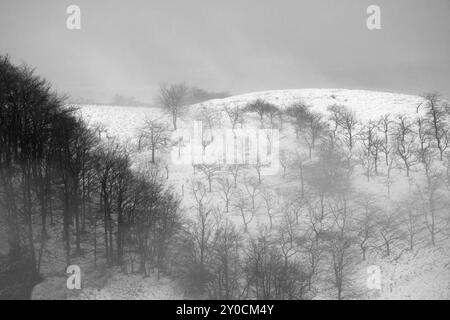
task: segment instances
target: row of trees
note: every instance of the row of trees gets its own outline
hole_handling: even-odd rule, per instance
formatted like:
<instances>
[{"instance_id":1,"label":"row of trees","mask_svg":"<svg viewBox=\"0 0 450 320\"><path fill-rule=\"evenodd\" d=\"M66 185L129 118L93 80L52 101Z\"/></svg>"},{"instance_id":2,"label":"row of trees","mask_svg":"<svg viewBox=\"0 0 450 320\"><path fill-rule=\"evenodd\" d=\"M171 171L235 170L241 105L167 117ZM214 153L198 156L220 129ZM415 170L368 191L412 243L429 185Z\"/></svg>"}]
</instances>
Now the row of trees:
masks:
<instances>
[{"instance_id":1,"label":"row of trees","mask_svg":"<svg viewBox=\"0 0 450 320\"><path fill-rule=\"evenodd\" d=\"M95 265L100 258L110 265L119 265L125 268L139 256L140 272L146 274L148 266L156 267L160 272L166 269L166 254L172 238L180 226L180 202L176 195L168 191L159 170L154 166L138 172L131 169L132 162L128 150L112 141L106 143L99 140L97 131L88 128L86 123L77 114L76 109L64 105L64 99L51 90L51 85L44 79L35 75L32 69L26 66L14 66L7 57L0 57L0 199L1 223L6 227L9 252L6 269L20 261L25 261L26 269L8 277L34 284L38 279L48 239L60 233L65 253L65 262L68 266L75 257L92 254Z\"/></svg>"}]
</instances>

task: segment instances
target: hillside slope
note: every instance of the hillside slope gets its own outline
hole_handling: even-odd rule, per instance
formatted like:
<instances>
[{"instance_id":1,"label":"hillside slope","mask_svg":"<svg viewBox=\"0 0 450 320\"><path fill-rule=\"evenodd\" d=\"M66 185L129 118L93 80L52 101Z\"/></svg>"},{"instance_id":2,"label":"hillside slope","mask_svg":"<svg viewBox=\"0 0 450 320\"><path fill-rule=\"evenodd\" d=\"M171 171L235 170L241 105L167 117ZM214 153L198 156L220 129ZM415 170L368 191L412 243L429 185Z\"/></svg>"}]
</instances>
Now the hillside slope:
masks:
<instances>
[{"instance_id":1,"label":"hillside slope","mask_svg":"<svg viewBox=\"0 0 450 320\"><path fill-rule=\"evenodd\" d=\"M424 244L419 246L415 253L401 250L389 259L377 254L370 256L367 261L358 263L355 268L355 284L360 295L358 298L367 298L368 294L365 289L366 267L372 264L380 265L382 272L382 291L374 298L383 299L448 299L450 295L450 245L442 241L437 247L431 248ZM203 107L214 108L222 111L224 106L234 105L241 107L257 99L262 99L283 109L297 102L303 102L311 106L314 111L326 114L328 106L336 104L345 106L355 112L358 119L363 123L375 121L386 114L416 116L417 107L423 100L417 96L360 90L332 89L300 89L298 90L278 90L250 93L222 99L211 100L188 107L191 112ZM123 143L133 145L138 131L143 126L145 118L168 120L162 109L156 108L147 108L116 106L104 106L86 105L80 107L81 116L92 126L101 126L106 137L116 138ZM153 290L151 293L141 292L142 288L136 291L132 289L135 278L126 280L123 275L112 279L105 288L99 291L86 293L85 298L123 298L138 299L142 298L163 299L168 298L173 293L166 293L158 297ZM183 188L194 174L191 167L174 166L170 164L170 159L162 159L169 162L170 168L169 184L181 194ZM293 173L288 173L286 179L282 179L281 175L270 177L264 177L264 188L280 191L294 190L299 178ZM355 188L367 192L371 188L379 192L383 187L382 177L376 177L368 184L362 175L355 182ZM295 142L295 133L290 130L285 130L279 148L291 149ZM398 180L393 189L398 189L398 197L402 197L402 191L407 190L407 183L404 176L398 172ZM267 217L259 213L254 222L253 232L262 225L267 224ZM192 125L193 113L189 112L181 119L179 126L186 127ZM144 151L134 154L134 161L147 164L149 155ZM188 195L183 198L183 204L188 217L192 206L192 201ZM130 292L128 297L126 289L116 296L117 288L125 283ZM248 115L245 122L249 125L259 125L257 120ZM316 298L331 298L325 292ZM233 217L235 223L239 225L240 217ZM172 287L165 282L167 288ZM166 292L173 292L169 288Z\"/></svg>"}]
</instances>

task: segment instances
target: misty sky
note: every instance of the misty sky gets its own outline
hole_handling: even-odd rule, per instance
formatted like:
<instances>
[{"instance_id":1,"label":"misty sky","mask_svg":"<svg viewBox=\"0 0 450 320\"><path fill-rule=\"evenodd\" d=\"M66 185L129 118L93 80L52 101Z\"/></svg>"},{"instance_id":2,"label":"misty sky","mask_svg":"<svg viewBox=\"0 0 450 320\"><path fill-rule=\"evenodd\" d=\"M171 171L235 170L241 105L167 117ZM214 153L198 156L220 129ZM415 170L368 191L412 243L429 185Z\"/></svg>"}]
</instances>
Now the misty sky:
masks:
<instances>
[{"instance_id":1,"label":"misty sky","mask_svg":"<svg viewBox=\"0 0 450 320\"><path fill-rule=\"evenodd\" d=\"M75 98L82 97L108 103L117 94L133 96L142 101L151 102L159 82L185 81L189 84L213 91L230 91L235 94L261 90L324 87L379 90L417 94L436 89L450 98L450 0L310 0L306 1L296 0L176 0L117 1L107 0L43 0L35 1L13 0L0 0L0 54L9 54L15 63L25 62L37 68L37 72L50 80L60 92L68 93ZM66 30L66 7L71 4L80 5L82 14L82 29L78 31ZM366 27L366 9L371 3L381 6L382 30L370 32Z\"/></svg>"}]
</instances>

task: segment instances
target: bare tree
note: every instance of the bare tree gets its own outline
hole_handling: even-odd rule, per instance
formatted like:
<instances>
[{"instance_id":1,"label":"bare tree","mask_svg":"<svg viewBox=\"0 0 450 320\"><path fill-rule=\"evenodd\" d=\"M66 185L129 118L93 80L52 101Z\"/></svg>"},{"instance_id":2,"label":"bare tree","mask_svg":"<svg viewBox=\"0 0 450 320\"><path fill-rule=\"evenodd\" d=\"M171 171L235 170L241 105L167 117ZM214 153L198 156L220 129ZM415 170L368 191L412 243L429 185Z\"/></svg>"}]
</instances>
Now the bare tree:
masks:
<instances>
[{"instance_id":1,"label":"bare tree","mask_svg":"<svg viewBox=\"0 0 450 320\"><path fill-rule=\"evenodd\" d=\"M183 108L188 92L188 88L185 83L180 83L168 85L163 83L164 84L160 84L158 97L157 98L157 104L161 107L172 117L172 122L175 131L177 128L177 121L184 111Z\"/></svg>"},{"instance_id":2,"label":"bare tree","mask_svg":"<svg viewBox=\"0 0 450 320\"><path fill-rule=\"evenodd\" d=\"M216 164L198 164L200 165L195 165L206 178L208 182L208 191L212 193L212 183L214 179L214 178L220 170L220 167Z\"/></svg>"},{"instance_id":3,"label":"bare tree","mask_svg":"<svg viewBox=\"0 0 450 320\"><path fill-rule=\"evenodd\" d=\"M361 156L362 163L365 168L365 173L369 182L370 180L373 166L374 166L373 158L374 148L375 141L377 141L376 132L376 123L371 122L362 129L360 137L362 143L363 149L362 158ZM378 151L377 154L378 156Z\"/></svg>"},{"instance_id":4,"label":"bare tree","mask_svg":"<svg viewBox=\"0 0 450 320\"><path fill-rule=\"evenodd\" d=\"M331 206L331 210L333 217L333 225L331 229L325 233L326 246L331 258L332 276L330 281L335 287L337 291L337 296L338 300L342 300L344 291L351 285L351 280L350 276L354 261L354 257L352 251L353 239L350 234L351 227L350 214L347 201L344 196L337 204Z\"/></svg>"},{"instance_id":5,"label":"bare tree","mask_svg":"<svg viewBox=\"0 0 450 320\"><path fill-rule=\"evenodd\" d=\"M286 109L285 113L293 119L297 138L299 137L299 133L304 129L306 118L308 117L309 113L310 106L307 105L301 102L299 102L294 104Z\"/></svg>"},{"instance_id":6,"label":"bare tree","mask_svg":"<svg viewBox=\"0 0 450 320\"><path fill-rule=\"evenodd\" d=\"M253 166L257 174L258 179L258 183L260 184L262 183L262 179L261 177L262 171L264 167L264 164L260 162L259 154L256 161L256 162Z\"/></svg>"},{"instance_id":7,"label":"bare tree","mask_svg":"<svg viewBox=\"0 0 450 320\"><path fill-rule=\"evenodd\" d=\"M252 298L261 299L277 299L280 295L280 283L278 283L278 278L281 274L283 265L282 257L279 251L270 241L267 234L262 234L256 239L252 239L247 250L247 257L245 263L245 269L247 277L247 284Z\"/></svg>"},{"instance_id":8,"label":"bare tree","mask_svg":"<svg viewBox=\"0 0 450 320\"><path fill-rule=\"evenodd\" d=\"M273 226L273 222L274 216L276 209L276 196L274 192L269 189L264 189L261 194L264 204L265 209L270 223L270 230L272 230Z\"/></svg>"},{"instance_id":9,"label":"bare tree","mask_svg":"<svg viewBox=\"0 0 450 320\"><path fill-rule=\"evenodd\" d=\"M399 203L398 210L402 217L403 223L406 227L406 231L408 239L409 247L410 251L414 250L415 243L415 239L418 233L421 232L421 228L419 227L421 214L417 207L414 206L414 203L416 203L415 199L411 198L407 198Z\"/></svg>"},{"instance_id":10,"label":"bare tree","mask_svg":"<svg viewBox=\"0 0 450 320\"><path fill-rule=\"evenodd\" d=\"M304 198L305 196L306 189L305 176L305 163L307 160L307 156L303 154L299 151L297 149L297 152L293 155L291 160L290 161L290 166L295 169L297 175L298 175L300 183L301 191L301 197Z\"/></svg>"},{"instance_id":11,"label":"bare tree","mask_svg":"<svg viewBox=\"0 0 450 320\"><path fill-rule=\"evenodd\" d=\"M211 130L216 127L220 127L221 125L222 115L220 111L214 108L210 107L208 107L202 104L200 108L197 112L195 118L196 116L196 119L202 122L203 126Z\"/></svg>"},{"instance_id":12,"label":"bare tree","mask_svg":"<svg viewBox=\"0 0 450 320\"><path fill-rule=\"evenodd\" d=\"M316 246L319 246L319 242L325 233L328 228L328 220L329 212L324 210L325 205L322 199L318 201L320 202L316 203L309 202L307 208L307 214L308 224L309 228L313 234Z\"/></svg>"},{"instance_id":13,"label":"bare tree","mask_svg":"<svg viewBox=\"0 0 450 320\"><path fill-rule=\"evenodd\" d=\"M373 142L372 154L374 167L374 172L377 177L379 175L378 166L380 155L380 154L383 149L386 150L384 147L384 143L383 139L377 136L376 136Z\"/></svg>"},{"instance_id":14,"label":"bare tree","mask_svg":"<svg viewBox=\"0 0 450 320\"><path fill-rule=\"evenodd\" d=\"M353 150L356 133L357 127L359 123L355 113L352 111L348 110L344 110L342 113L341 127L342 127L345 133L346 142L349 149L351 151Z\"/></svg>"},{"instance_id":15,"label":"bare tree","mask_svg":"<svg viewBox=\"0 0 450 320\"><path fill-rule=\"evenodd\" d=\"M287 177L286 176L286 170L289 166L291 161L289 154L289 151L285 149L283 149L280 151L280 155L279 162L280 164L283 169L283 178Z\"/></svg>"},{"instance_id":16,"label":"bare tree","mask_svg":"<svg viewBox=\"0 0 450 320\"><path fill-rule=\"evenodd\" d=\"M265 101L261 99L258 99L253 102L246 105L248 106L245 107L247 111L257 113L260 118L261 126L263 123L265 113L266 114L268 105Z\"/></svg>"},{"instance_id":17,"label":"bare tree","mask_svg":"<svg viewBox=\"0 0 450 320\"><path fill-rule=\"evenodd\" d=\"M357 201L358 208L359 214L355 218L356 235L356 239L361 250L362 258L365 262L368 250L372 246L375 239L376 233L375 226L376 228L376 217L379 213L379 209L376 203L376 199L372 196L368 194L363 194Z\"/></svg>"},{"instance_id":18,"label":"bare tree","mask_svg":"<svg viewBox=\"0 0 450 320\"><path fill-rule=\"evenodd\" d=\"M409 177L411 168L413 166L416 164L416 160L414 156L414 151L415 135L413 129L412 123L404 116L399 116L397 125L396 123L395 138L396 152L402 161L406 170L407 177Z\"/></svg>"},{"instance_id":19,"label":"bare tree","mask_svg":"<svg viewBox=\"0 0 450 320\"><path fill-rule=\"evenodd\" d=\"M441 177L443 174L439 169L435 168L431 168L426 171L426 185L422 188L418 187L417 197L420 201L421 207L424 217L424 221L426 228L429 232L432 246L436 245L436 235L440 232L439 227L439 215L440 207L442 204L441 193L441 189L443 181Z\"/></svg>"},{"instance_id":20,"label":"bare tree","mask_svg":"<svg viewBox=\"0 0 450 320\"><path fill-rule=\"evenodd\" d=\"M142 130L143 140L145 145L149 147L152 153L151 160L152 163L155 163L155 157L156 151L164 150L168 147L170 139L169 131L167 127L164 123L154 120L150 119L146 119L145 124Z\"/></svg>"},{"instance_id":21,"label":"bare tree","mask_svg":"<svg viewBox=\"0 0 450 320\"><path fill-rule=\"evenodd\" d=\"M254 211L258 209L257 200L258 197L261 193L261 188L259 184L255 179L251 178L246 178L243 183L244 189L247 195L251 205L251 210Z\"/></svg>"},{"instance_id":22,"label":"bare tree","mask_svg":"<svg viewBox=\"0 0 450 320\"><path fill-rule=\"evenodd\" d=\"M306 270L307 276L307 283L308 289L310 292L313 288L316 278L318 274L321 258L322 260L323 252L322 247L317 243L314 234L309 230L300 240L300 245L303 251L305 252L307 261L307 266Z\"/></svg>"},{"instance_id":23,"label":"bare tree","mask_svg":"<svg viewBox=\"0 0 450 320\"><path fill-rule=\"evenodd\" d=\"M394 168L396 161L397 161L396 154L392 154L389 158L388 162L386 178L384 180L384 185L386 186L387 190L387 195L390 200L391 197L391 188L395 181L392 175L392 172Z\"/></svg>"},{"instance_id":24,"label":"bare tree","mask_svg":"<svg viewBox=\"0 0 450 320\"><path fill-rule=\"evenodd\" d=\"M308 112L305 121L305 125L303 131L303 136L304 140L308 146L309 150L309 158L312 159L312 152L316 146L316 142L320 139L326 127L325 123L322 120L322 115L318 113L312 112Z\"/></svg>"},{"instance_id":25,"label":"bare tree","mask_svg":"<svg viewBox=\"0 0 450 320\"><path fill-rule=\"evenodd\" d=\"M269 122L270 128L274 128L275 126L275 119L278 118L279 120L279 125L280 131L282 128L282 124L283 120L282 118L283 114L280 109L276 106L275 105L271 105L268 109L267 111L267 115Z\"/></svg>"},{"instance_id":26,"label":"bare tree","mask_svg":"<svg viewBox=\"0 0 450 320\"><path fill-rule=\"evenodd\" d=\"M440 155L440 159L442 162L444 153L448 146L449 142L449 128L447 122L448 119L446 111L438 93L428 93L423 96L424 102L416 109L419 110L421 106L424 106L426 110L426 114L428 118L429 122L430 129L436 142L436 147L438 148Z\"/></svg>"},{"instance_id":27,"label":"bare tree","mask_svg":"<svg viewBox=\"0 0 450 320\"><path fill-rule=\"evenodd\" d=\"M388 210L380 210L376 218L377 230L382 240L385 250L386 256L390 256L392 251L392 247L399 241L403 238L402 232L399 226L400 221L401 223L400 217L395 210L386 209Z\"/></svg>"},{"instance_id":28,"label":"bare tree","mask_svg":"<svg viewBox=\"0 0 450 320\"><path fill-rule=\"evenodd\" d=\"M196 181L192 181L191 187L195 202L194 207L197 213L196 221L199 228L199 236L197 240L198 244L199 252L199 261L202 265L205 261L206 252L208 249L208 243L212 234L211 226L212 220L212 214L213 210L210 203L211 199L207 195L205 187L201 182Z\"/></svg>"},{"instance_id":29,"label":"bare tree","mask_svg":"<svg viewBox=\"0 0 450 320\"><path fill-rule=\"evenodd\" d=\"M236 129L236 125L240 123L241 123L241 127L244 120L244 117L243 117L245 110L237 105L232 105L230 106L224 106L224 110L226 113L228 117L232 127L232 129Z\"/></svg>"},{"instance_id":30,"label":"bare tree","mask_svg":"<svg viewBox=\"0 0 450 320\"><path fill-rule=\"evenodd\" d=\"M284 262L284 266L287 267L290 259L296 255L299 251L298 241L297 236L298 231L296 228L297 223L296 221L296 217L291 215L289 211L285 211L283 215L278 234L278 243L280 247Z\"/></svg>"},{"instance_id":31,"label":"bare tree","mask_svg":"<svg viewBox=\"0 0 450 320\"><path fill-rule=\"evenodd\" d=\"M224 202L225 204L225 212L228 213L229 209L230 203L235 193L235 189L233 186L232 182L226 174L223 174L217 178L218 186L217 192Z\"/></svg>"},{"instance_id":32,"label":"bare tree","mask_svg":"<svg viewBox=\"0 0 450 320\"><path fill-rule=\"evenodd\" d=\"M425 166L428 161L429 157L432 153L431 150L432 146L431 143L432 137L428 128L427 127L425 118L419 117L416 121L417 130L417 134L419 142L417 148L417 157L419 162Z\"/></svg>"},{"instance_id":33,"label":"bare tree","mask_svg":"<svg viewBox=\"0 0 450 320\"><path fill-rule=\"evenodd\" d=\"M342 107L337 105L332 105L327 107L327 110L330 114L328 118L331 123L329 127L331 138L334 144L338 139L338 134L341 128L341 118L342 120L341 111Z\"/></svg>"},{"instance_id":34,"label":"bare tree","mask_svg":"<svg viewBox=\"0 0 450 320\"><path fill-rule=\"evenodd\" d=\"M391 126L393 123L391 119L391 115L387 114L380 118L379 125L380 125L383 138L383 142L381 145L382 150L385 156L385 160L386 166L389 166L389 157L392 151L393 147L390 137L391 133Z\"/></svg>"},{"instance_id":35,"label":"bare tree","mask_svg":"<svg viewBox=\"0 0 450 320\"><path fill-rule=\"evenodd\" d=\"M226 169L233 177L234 184L234 188L237 188L237 180L240 174L243 169L243 166L239 164L230 164L232 165L227 165Z\"/></svg>"},{"instance_id":36,"label":"bare tree","mask_svg":"<svg viewBox=\"0 0 450 320\"><path fill-rule=\"evenodd\" d=\"M350 151L352 151L355 143L356 132L359 121L358 121L355 113L344 106L335 105L328 108L328 110L331 114L331 119L334 125L332 131L336 133L339 128L343 133L345 143Z\"/></svg>"},{"instance_id":37,"label":"bare tree","mask_svg":"<svg viewBox=\"0 0 450 320\"><path fill-rule=\"evenodd\" d=\"M244 226L244 232L248 233L248 225L251 223L255 216L256 211L255 210L251 208L251 203L248 198L244 194L240 194L235 200L233 204L233 206L238 212L242 219Z\"/></svg>"},{"instance_id":38,"label":"bare tree","mask_svg":"<svg viewBox=\"0 0 450 320\"><path fill-rule=\"evenodd\" d=\"M208 195L205 187L201 182L193 180L191 184L191 191L194 198L194 203L193 208L196 213L189 232L183 240L180 249L180 257L183 257L182 264L185 269L187 284L200 294L202 295L212 277L210 267L214 245L214 233L215 227L214 210L211 204L211 199Z\"/></svg>"},{"instance_id":39,"label":"bare tree","mask_svg":"<svg viewBox=\"0 0 450 320\"><path fill-rule=\"evenodd\" d=\"M217 229L214 237L212 253L213 257L213 275L212 279L208 284L209 297L213 299L240 299L243 294L243 290L241 282L243 269L241 265L241 256L240 252L242 248L242 238L233 225L227 218Z\"/></svg>"},{"instance_id":40,"label":"bare tree","mask_svg":"<svg viewBox=\"0 0 450 320\"><path fill-rule=\"evenodd\" d=\"M270 116L270 124L273 128L273 120L275 116L278 111L278 108L274 105L270 103L268 103L261 99L257 99L257 100L251 103L250 103L246 106L246 110L250 112L254 112L257 113L260 119L261 126L265 125L264 124L264 116L266 115Z\"/></svg>"}]
</instances>

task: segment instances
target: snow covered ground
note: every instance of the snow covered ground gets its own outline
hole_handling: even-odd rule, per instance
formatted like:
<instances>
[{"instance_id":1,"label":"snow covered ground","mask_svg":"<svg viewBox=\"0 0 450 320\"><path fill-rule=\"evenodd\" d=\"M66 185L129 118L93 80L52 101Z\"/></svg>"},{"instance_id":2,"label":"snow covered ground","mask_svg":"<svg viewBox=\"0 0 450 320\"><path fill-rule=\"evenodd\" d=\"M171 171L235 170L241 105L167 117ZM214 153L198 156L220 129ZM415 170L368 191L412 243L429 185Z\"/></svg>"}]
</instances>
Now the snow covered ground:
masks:
<instances>
[{"instance_id":1,"label":"snow covered ground","mask_svg":"<svg viewBox=\"0 0 450 320\"><path fill-rule=\"evenodd\" d=\"M413 252L404 251L393 259L376 255L369 257L368 261L357 264L355 270L355 284L360 295L356 298L369 298L365 285L367 265L379 265L382 270L382 290L373 298L384 299L450 299L450 243L441 243L434 248L424 246ZM285 108L296 102L303 102L310 105L314 111L325 113L328 106L336 104L345 106L353 110L362 122L377 120L386 114L397 115L402 114L415 116L417 107L423 100L417 96L359 90L331 89L303 89L299 90L281 90L250 93L222 99L211 100L189 107L190 111L178 124L182 128L191 125L193 112L201 107L216 108L220 110L225 106L235 105L242 107L258 98L274 104L281 108ZM169 120L160 108L149 108L110 106L85 105L79 106L82 117L92 126L101 126L106 137L114 137L123 143L134 145L137 131L143 126L145 118ZM78 298L87 299L161 299L184 298L181 290L169 279L156 280L153 276L145 279L135 275L128 276L117 273L107 281L103 288L91 289L85 288ZM179 194L188 189L190 179L193 175L193 167L174 165L169 162L170 169L169 182ZM286 179L281 178L281 169L278 175L263 177L263 186L281 193L294 190L297 177L288 171ZM376 178L370 183L366 183L365 178L358 176L355 183L359 189L369 191L371 187L377 190L383 189L381 178ZM286 129L282 136L280 148L290 148L295 138L293 130ZM407 182L405 177L399 178L393 188L394 197L401 197L406 188ZM267 224L267 218L263 213L259 213L249 229L255 231L262 225ZM133 159L140 164L149 163L149 152L134 153ZM192 210L192 200L187 191L182 203L188 216ZM258 125L258 121L250 116L246 121L248 125ZM237 224L243 224L238 215L231 219Z\"/></svg>"},{"instance_id":2,"label":"snow covered ground","mask_svg":"<svg viewBox=\"0 0 450 320\"><path fill-rule=\"evenodd\" d=\"M314 111L326 113L326 108L332 104L344 105L357 113L357 117L363 121L377 119L381 116L389 113L394 114L410 114L416 112L415 108L422 100L420 97L411 95L361 90L333 89L295 89L291 90L277 90L258 92L239 95L223 99L217 99L208 101L202 104L206 106L220 106L233 104L244 107L246 103L251 102L257 99L261 99L267 102L272 103L283 109L297 102L302 101L313 106Z\"/></svg>"},{"instance_id":3,"label":"snow covered ground","mask_svg":"<svg viewBox=\"0 0 450 320\"><path fill-rule=\"evenodd\" d=\"M240 107L244 107L248 103L260 98L281 108L285 108L296 102L303 102L312 106L314 111L326 113L326 108L334 104L343 105L355 111L360 120L365 121L377 119L386 114L412 114L416 112L416 108L422 101L421 97L401 94L360 90L332 89L299 89L297 90L280 90L257 92L234 96L228 98L211 100L189 107L193 109L203 106L220 109L224 106L236 105ZM146 117L154 119L164 119L164 114L160 108L153 108L95 105L84 105L80 107L82 116L92 125L101 123L106 127L108 134L116 136L122 139L132 138L138 128L142 126ZM188 124L190 119L184 119Z\"/></svg>"},{"instance_id":4,"label":"snow covered ground","mask_svg":"<svg viewBox=\"0 0 450 320\"><path fill-rule=\"evenodd\" d=\"M170 279L164 277L158 280L156 276L154 275L144 278L140 275L126 275L118 273L111 277L103 288L87 288L81 291L79 295L72 297L72 299L87 300L179 300L184 298L183 291Z\"/></svg>"}]
</instances>

